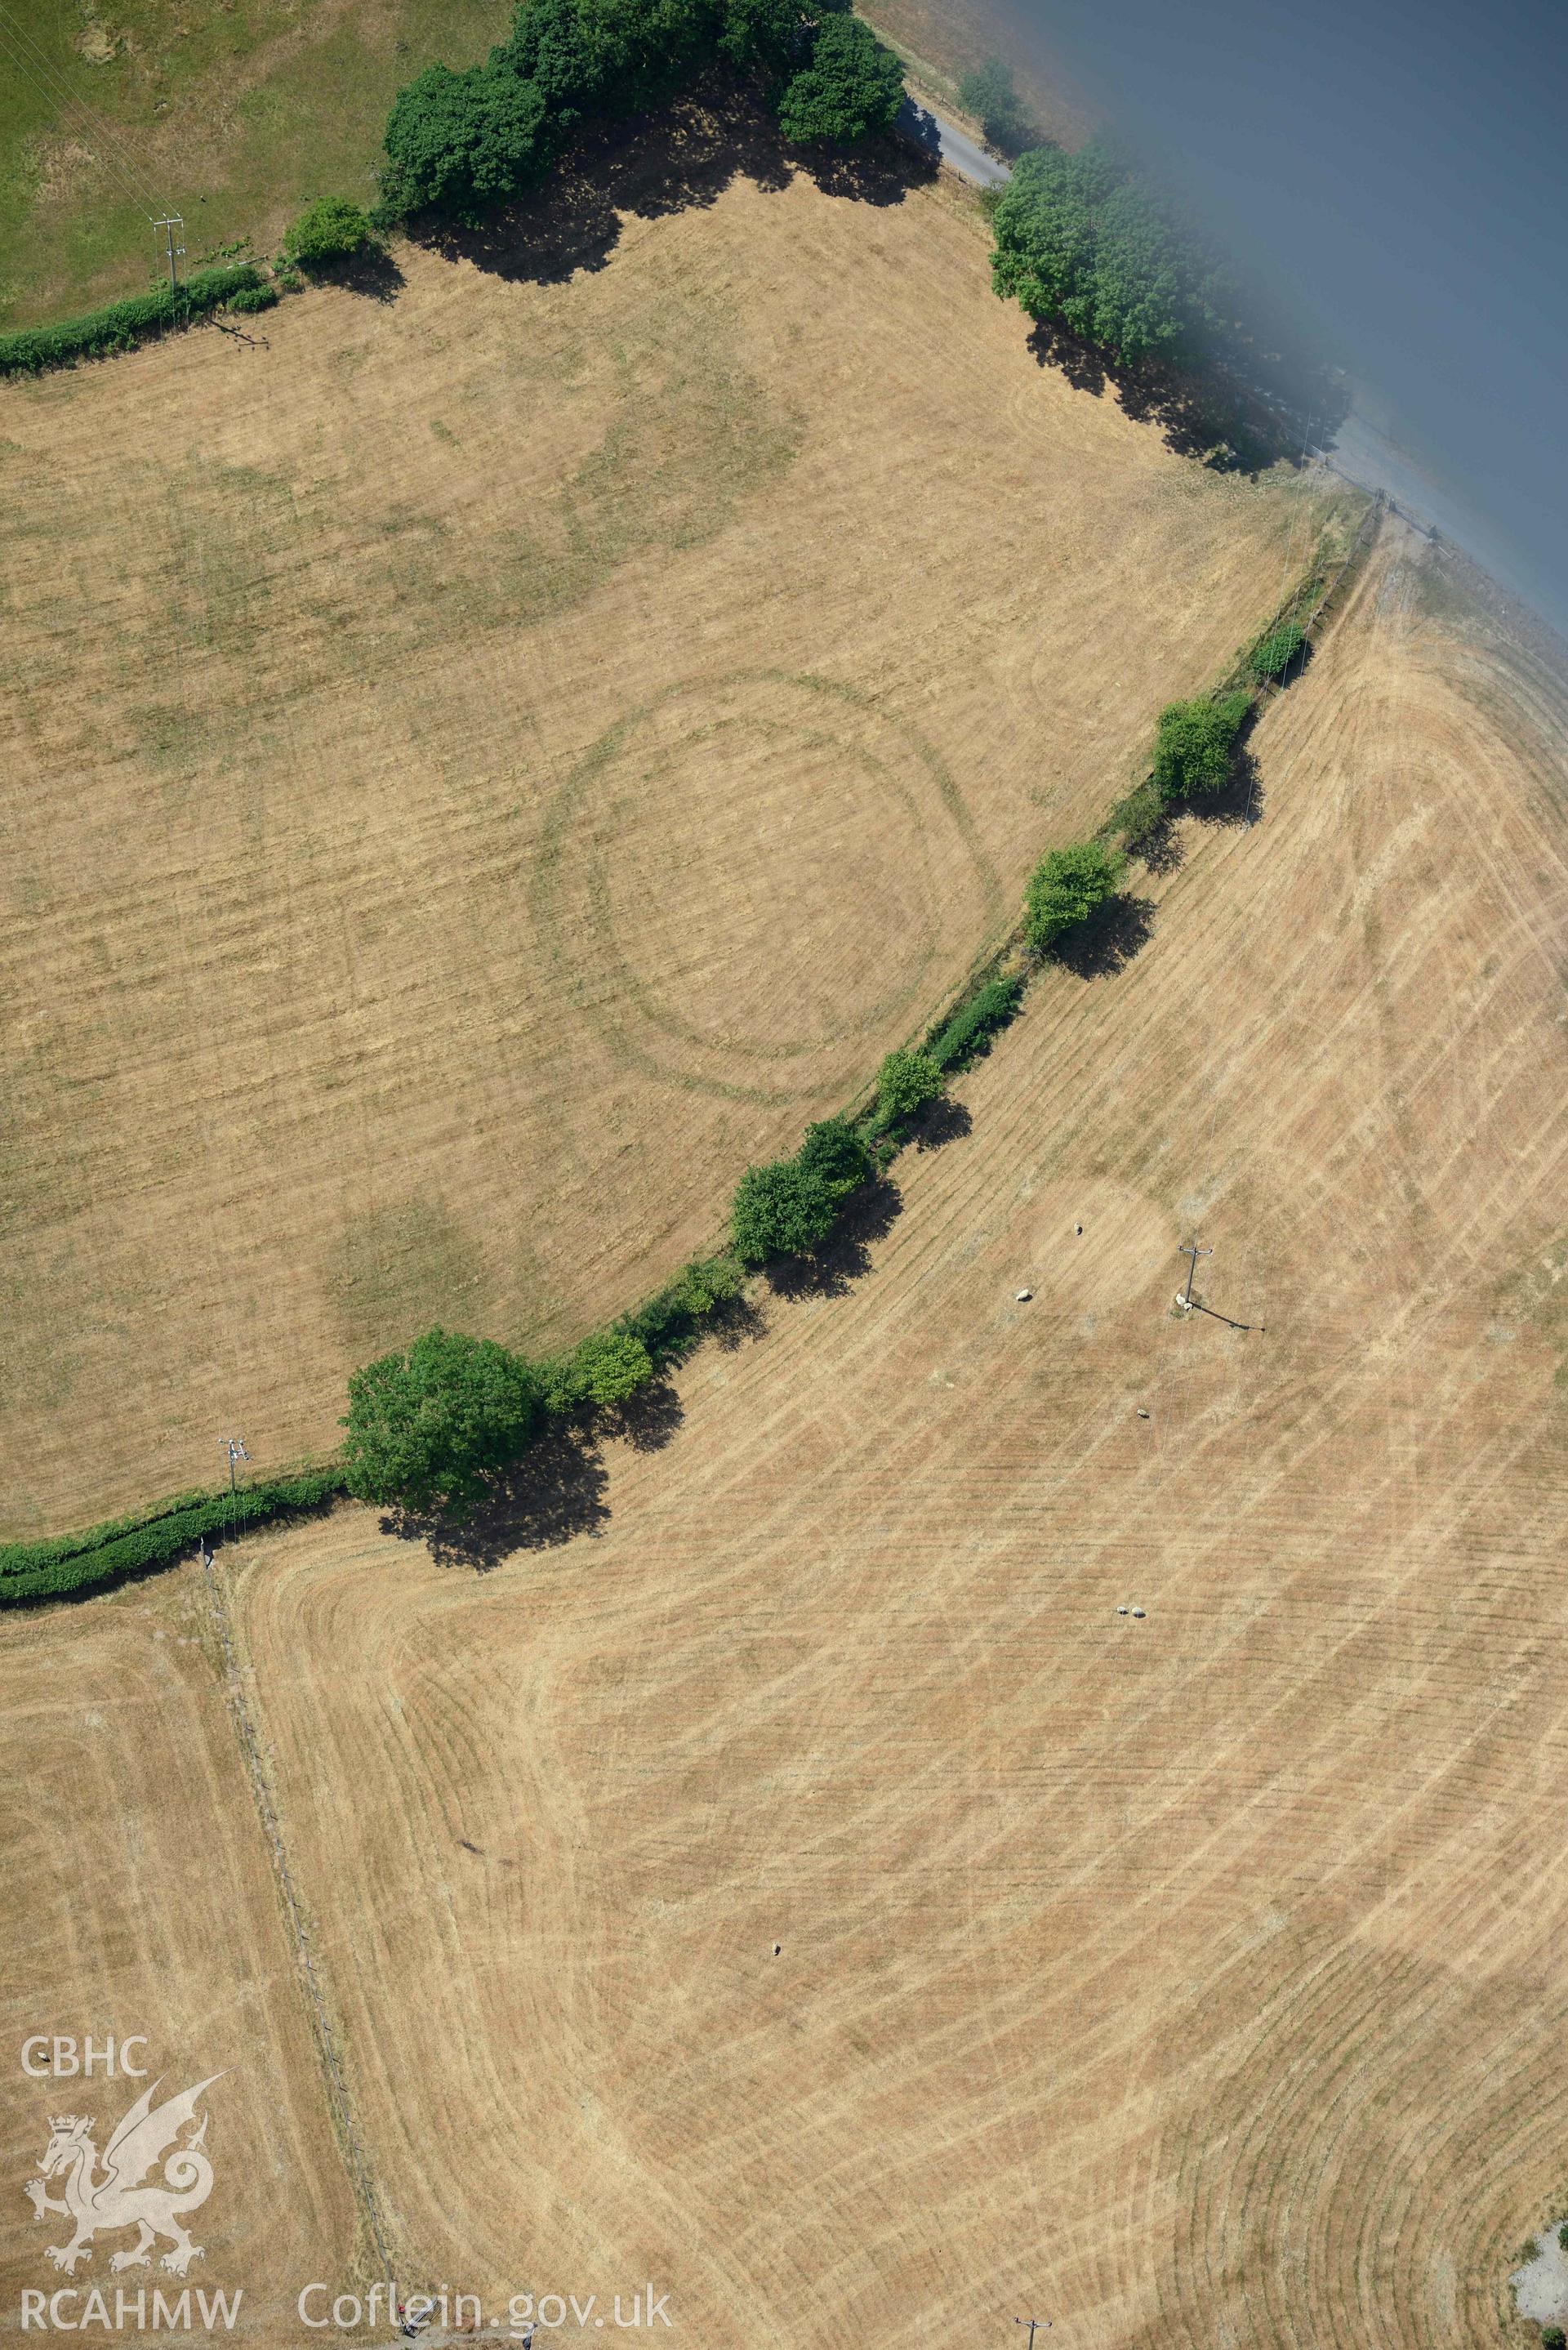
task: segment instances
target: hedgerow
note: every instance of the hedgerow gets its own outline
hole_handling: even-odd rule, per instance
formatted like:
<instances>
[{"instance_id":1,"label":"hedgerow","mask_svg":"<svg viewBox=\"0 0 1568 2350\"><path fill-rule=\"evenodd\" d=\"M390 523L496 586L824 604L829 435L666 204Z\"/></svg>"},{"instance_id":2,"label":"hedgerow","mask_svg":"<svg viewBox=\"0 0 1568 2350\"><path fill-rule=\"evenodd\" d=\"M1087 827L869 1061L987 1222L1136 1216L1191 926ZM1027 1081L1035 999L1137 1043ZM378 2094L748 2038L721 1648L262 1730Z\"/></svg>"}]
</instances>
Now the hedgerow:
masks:
<instances>
[{"instance_id":1,"label":"hedgerow","mask_svg":"<svg viewBox=\"0 0 1568 2350\"><path fill-rule=\"evenodd\" d=\"M74 364L78 359L127 350L160 333L185 326L222 307L240 292L259 287L261 281L254 265L244 263L198 273L179 287L165 287L114 304L78 318L0 335L0 376L16 376Z\"/></svg>"},{"instance_id":2,"label":"hedgerow","mask_svg":"<svg viewBox=\"0 0 1568 2350\"><path fill-rule=\"evenodd\" d=\"M233 1493L180 1496L141 1517L113 1520L79 1534L38 1542L0 1544L0 1607L60 1597L170 1563L191 1551L204 1537L241 1527L248 1531L265 1522L317 1508L347 1491L346 1476L337 1465L254 1484Z\"/></svg>"},{"instance_id":3,"label":"hedgerow","mask_svg":"<svg viewBox=\"0 0 1568 2350\"><path fill-rule=\"evenodd\" d=\"M1019 977L1004 977L990 981L957 1009L933 1035L926 1048L932 1061L947 1075L958 1074L989 1051L993 1037L1015 1017L1023 1001L1023 983Z\"/></svg>"},{"instance_id":4,"label":"hedgerow","mask_svg":"<svg viewBox=\"0 0 1568 2350\"><path fill-rule=\"evenodd\" d=\"M1305 632L1298 623L1292 621L1277 629L1259 641L1249 657L1249 665L1253 676L1261 681L1275 682L1287 672L1301 654L1306 643Z\"/></svg>"}]
</instances>

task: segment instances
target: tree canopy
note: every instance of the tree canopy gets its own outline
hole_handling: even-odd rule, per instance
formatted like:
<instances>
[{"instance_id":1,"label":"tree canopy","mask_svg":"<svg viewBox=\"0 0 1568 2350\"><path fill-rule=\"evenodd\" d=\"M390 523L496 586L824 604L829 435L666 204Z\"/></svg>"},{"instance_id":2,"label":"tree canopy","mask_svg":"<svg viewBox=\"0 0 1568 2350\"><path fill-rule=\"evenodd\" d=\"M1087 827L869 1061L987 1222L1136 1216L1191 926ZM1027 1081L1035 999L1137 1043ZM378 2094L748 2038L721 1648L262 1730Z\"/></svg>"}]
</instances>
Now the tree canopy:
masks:
<instances>
[{"instance_id":1,"label":"tree canopy","mask_svg":"<svg viewBox=\"0 0 1568 2350\"><path fill-rule=\"evenodd\" d=\"M814 0L806 6L800 0L726 0L717 48L732 66L776 90L810 60L818 27L825 18L847 12L850 0Z\"/></svg>"},{"instance_id":2,"label":"tree canopy","mask_svg":"<svg viewBox=\"0 0 1568 2350\"><path fill-rule=\"evenodd\" d=\"M732 1232L737 1254L748 1264L762 1264L773 1256L806 1254L826 1238L836 1218L841 1196L823 1175L796 1158L748 1168L738 1187L732 1213Z\"/></svg>"},{"instance_id":3,"label":"tree canopy","mask_svg":"<svg viewBox=\"0 0 1568 2350\"><path fill-rule=\"evenodd\" d=\"M1023 154L994 211L993 284L999 295L1014 296L1036 320L1056 320L1119 360L1136 362L1156 357L1192 357L1221 321L1229 287L1218 262L1172 207L1102 141L1094 140L1075 154L1044 147Z\"/></svg>"},{"instance_id":4,"label":"tree canopy","mask_svg":"<svg viewBox=\"0 0 1568 2350\"><path fill-rule=\"evenodd\" d=\"M525 1444L541 1406L538 1380L531 1366L499 1345L434 1327L403 1352L392 1352L355 1371L349 1378L344 1463L349 1491L363 1501L419 1510L445 1507L462 1512L479 1496L487 1475L505 1465Z\"/></svg>"},{"instance_id":5,"label":"tree canopy","mask_svg":"<svg viewBox=\"0 0 1568 2350\"><path fill-rule=\"evenodd\" d=\"M942 1069L928 1051L901 1049L888 1054L880 1067L877 1083L877 1108L880 1118L890 1124L912 1116L926 1102L941 1094L945 1083Z\"/></svg>"},{"instance_id":6,"label":"tree canopy","mask_svg":"<svg viewBox=\"0 0 1568 2350\"><path fill-rule=\"evenodd\" d=\"M1231 774L1241 728L1251 706L1251 696L1242 690L1228 695L1199 698L1168 705L1158 718L1153 771L1155 783L1163 799L1173 799L1222 789Z\"/></svg>"},{"instance_id":7,"label":"tree canopy","mask_svg":"<svg viewBox=\"0 0 1568 2350\"><path fill-rule=\"evenodd\" d=\"M1115 894L1127 867L1127 858L1096 839L1050 851L1032 874L1025 894L1025 933L1029 946L1037 953L1047 952L1065 934L1081 924Z\"/></svg>"},{"instance_id":8,"label":"tree canopy","mask_svg":"<svg viewBox=\"0 0 1568 2350\"><path fill-rule=\"evenodd\" d=\"M286 232L282 250L287 258L307 268L357 255L377 242L369 214L358 205L342 197L324 197L317 200Z\"/></svg>"},{"instance_id":9,"label":"tree canopy","mask_svg":"<svg viewBox=\"0 0 1568 2350\"><path fill-rule=\"evenodd\" d=\"M654 1378L654 1365L642 1340L624 1330L595 1334L581 1343L573 1360L582 1399L606 1408L622 1402Z\"/></svg>"},{"instance_id":10,"label":"tree canopy","mask_svg":"<svg viewBox=\"0 0 1568 2350\"><path fill-rule=\"evenodd\" d=\"M779 107L779 123L787 140L803 144L850 145L889 130L904 101L903 72L898 58L859 17L845 15L829 17L817 30L811 62L790 81Z\"/></svg>"},{"instance_id":11,"label":"tree canopy","mask_svg":"<svg viewBox=\"0 0 1568 2350\"><path fill-rule=\"evenodd\" d=\"M867 1179L871 1166L869 1151L848 1120L836 1118L809 1125L795 1161L805 1173L823 1183L837 1201Z\"/></svg>"},{"instance_id":12,"label":"tree canopy","mask_svg":"<svg viewBox=\"0 0 1568 2350\"><path fill-rule=\"evenodd\" d=\"M544 98L535 85L493 61L459 72L433 66L399 94L385 133L385 192L392 205L410 211L432 208L469 222L538 177L552 159Z\"/></svg>"},{"instance_id":13,"label":"tree canopy","mask_svg":"<svg viewBox=\"0 0 1568 2350\"><path fill-rule=\"evenodd\" d=\"M848 0L520 0L508 37L483 62L459 72L434 66L398 95L385 132L384 198L389 213L437 210L471 223L542 175L583 125L663 103L717 57L760 82L791 116L785 133L794 139L848 142L888 126L903 99L898 60L847 11Z\"/></svg>"}]
</instances>

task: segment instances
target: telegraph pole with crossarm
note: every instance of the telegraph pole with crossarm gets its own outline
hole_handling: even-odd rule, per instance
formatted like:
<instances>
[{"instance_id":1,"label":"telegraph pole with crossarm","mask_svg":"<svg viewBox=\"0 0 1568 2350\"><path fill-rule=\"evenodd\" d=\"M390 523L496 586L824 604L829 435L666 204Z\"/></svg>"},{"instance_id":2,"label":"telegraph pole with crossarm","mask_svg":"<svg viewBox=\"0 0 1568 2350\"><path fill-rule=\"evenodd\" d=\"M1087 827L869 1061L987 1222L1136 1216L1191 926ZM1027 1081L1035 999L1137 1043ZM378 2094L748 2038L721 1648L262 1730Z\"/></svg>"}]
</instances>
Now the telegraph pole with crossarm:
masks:
<instances>
[{"instance_id":1,"label":"telegraph pole with crossarm","mask_svg":"<svg viewBox=\"0 0 1568 2350\"><path fill-rule=\"evenodd\" d=\"M1212 1253L1212 1247L1202 1248L1196 1242L1182 1246L1179 1253L1191 1257L1191 1264L1187 1283L1183 1291L1179 1293L1176 1303L1182 1307L1190 1307L1192 1301L1192 1285L1196 1276L1197 1263L1199 1255Z\"/></svg>"}]
</instances>

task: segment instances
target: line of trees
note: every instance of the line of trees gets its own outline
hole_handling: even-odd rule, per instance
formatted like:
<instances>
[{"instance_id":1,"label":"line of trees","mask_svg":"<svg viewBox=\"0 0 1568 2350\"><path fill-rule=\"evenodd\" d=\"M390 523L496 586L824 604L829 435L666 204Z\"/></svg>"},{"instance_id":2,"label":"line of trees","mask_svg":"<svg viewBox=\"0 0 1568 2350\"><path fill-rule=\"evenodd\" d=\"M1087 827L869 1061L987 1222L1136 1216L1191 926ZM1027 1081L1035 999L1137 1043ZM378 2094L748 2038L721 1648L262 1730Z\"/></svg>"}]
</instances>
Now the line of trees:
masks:
<instances>
[{"instance_id":1,"label":"line of trees","mask_svg":"<svg viewBox=\"0 0 1568 2350\"><path fill-rule=\"evenodd\" d=\"M588 1337L569 1354L536 1363L495 1343L436 1328L351 1375L341 1471L348 1492L364 1502L460 1518L470 1512L497 1475L520 1458L551 1416L618 1408L691 1347L706 1322L738 1295L748 1271L780 1259L809 1257L828 1240L850 1200L877 1174L896 1151L920 1109L942 1092L949 1076L990 1049L991 1039L1017 1014L1022 981L994 979L976 991L920 1048L895 1051L882 1064L873 1106L858 1122L841 1116L812 1124L794 1156L751 1167L742 1176L731 1210L729 1247L717 1257L695 1262L639 1314Z\"/></svg>"},{"instance_id":2,"label":"line of trees","mask_svg":"<svg viewBox=\"0 0 1568 2350\"><path fill-rule=\"evenodd\" d=\"M1046 957L1097 914L1118 891L1128 866L1128 852L1146 848L1176 807L1183 803L1210 799L1232 783L1257 689L1285 684L1303 666L1311 650L1304 629L1295 619L1274 623L1241 658L1236 670L1250 681L1168 704L1158 714L1149 773L1145 782L1115 806L1099 835L1046 853L1026 885L1023 932L1026 944L1035 956Z\"/></svg>"},{"instance_id":3,"label":"line of trees","mask_svg":"<svg viewBox=\"0 0 1568 2350\"><path fill-rule=\"evenodd\" d=\"M1018 1010L1023 981L1012 976L981 985L920 1047L895 1049L882 1062L871 1107L858 1120L839 1116L811 1125L794 1155L746 1168L732 1201L727 1252L690 1268L641 1315L585 1340L573 1354L536 1366L493 1343L432 1330L404 1353L387 1356L352 1377L343 1462L349 1490L363 1500L462 1514L480 1497L492 1476L521 1452L546 1414L621 1405L693 1341L705 1316L737 1293L747 1272L776 1261L811 1257L828 1241L850 1201L883 1170L953 1072L981 1055ZM1158 714L1149 781L1116 809L1101 835L1049 850L1027 880L1022 937L1036 961L1055 955L1117 896L1129 864L1126 847L1174 804L1219 791L1232 775L1253 692L1246 686L1169 704ZM1243 659L1243 671L1262 683L1283 676L1303 653L1304 631L1289 622L1262 638Z\"/></svg>"},{"instance_id":4,"label":"line of trees","mask_svg":"<svg viewBox=\"0 0 1568 2350\"><path fill-rule=\"evenodd\" d=\"M386 128L381 222L431 210L472 224L491 207L541 180L583 128L665 104L706 68L722 61L755 86L773 107L786 138L803 143L850 146L890 129L905 97L901 67L845 0L521 0L508 37L483 62L461 70L434 66L398 94Z\"/></svg>"}]
</instances>

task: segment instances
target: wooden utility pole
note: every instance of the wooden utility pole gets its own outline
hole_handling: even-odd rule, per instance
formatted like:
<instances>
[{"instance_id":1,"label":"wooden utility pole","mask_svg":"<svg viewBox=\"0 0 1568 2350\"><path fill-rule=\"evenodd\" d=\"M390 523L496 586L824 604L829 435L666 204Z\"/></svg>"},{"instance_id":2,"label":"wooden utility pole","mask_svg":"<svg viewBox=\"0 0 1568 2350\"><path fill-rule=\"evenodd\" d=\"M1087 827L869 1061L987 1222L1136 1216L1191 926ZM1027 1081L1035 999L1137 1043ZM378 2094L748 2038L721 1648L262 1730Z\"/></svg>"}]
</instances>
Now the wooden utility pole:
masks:
<instances>
[{"instance_id":1,"label":"wooden utility pole","mask_svg":"<svg viewBox=\"0 0 1568 2350\"><path fill-rule=\"evenodd\" d=\"M169 216L154 221L155 236L161 230L164 239L164 257L167 262L171 290L178 288L178 261L184 256L186 249L182 241L183 224L182 216ZM180 242L176 243L176 231L180 233Z\"/></svg>"},{"instance_id":2,"label":"wooden utility pole","mask_svg":"<svg viewBox=\"0 0 1568 2350\"><path fill-rule=\"evenodd\" d=\"M1189 1307L1192 1303L1191 1290L1196 1275L1197 1262L1199 1255L1212 1253L1212 1247L1202 1248L1196 1243L1184 1244L1179 1253L1191 1257L1191 1265L1184 1292L1179 1294L1177 1303L1183 1307Z\"/></svg>"}]
</instances>

